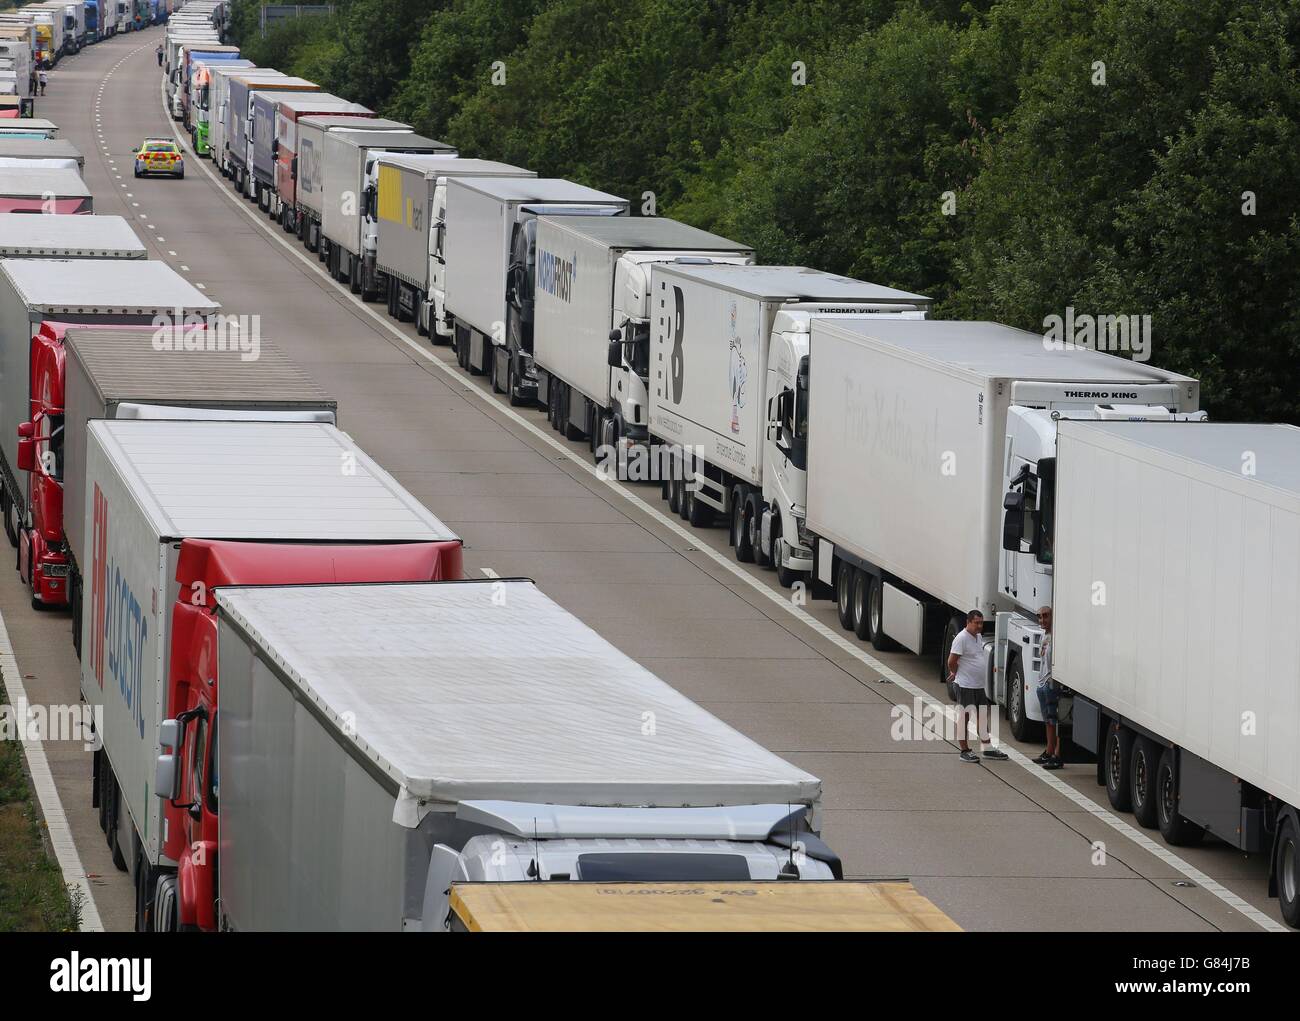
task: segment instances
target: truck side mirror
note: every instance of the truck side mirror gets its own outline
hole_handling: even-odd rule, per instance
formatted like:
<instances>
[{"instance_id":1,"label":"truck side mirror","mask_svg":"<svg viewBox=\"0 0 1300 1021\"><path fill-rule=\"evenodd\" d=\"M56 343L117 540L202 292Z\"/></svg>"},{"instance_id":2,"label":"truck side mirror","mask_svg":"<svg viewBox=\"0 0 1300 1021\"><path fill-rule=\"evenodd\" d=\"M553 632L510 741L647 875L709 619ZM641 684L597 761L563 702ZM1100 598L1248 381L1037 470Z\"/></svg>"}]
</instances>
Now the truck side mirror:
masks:
<instances>
[{"instance_id":1,"label":"truck side mirror","mask_svg":"<svg viewBox=\"0 0 1300 1021\"><path fill-rule=\"evenodd\" d=\"M35 470L35 442L34 438L35 426L34 422L29 421L18 424L18 435L17 466L19 471L31 472Z\"/></svg>"},{"instance_id":2,"label":"truck side mirror","mask_svg":"<svg viewBox=\"0 0 1300 1021\"><path fill-rule=\"evenodd\" d=\"M1020 491L1008 492L1004 499L1004 513L1002 547L1004 551L1019 552L1023 535L1023 521L1024 493Z\"/></svg>"},{"instance_id":3,"label":"truck side mirror","mask_svg":"<svg viewBox=\"0 0 1300 1021\"><path fill-rule=\"evenodd\" d=\"M612 331L611 338L607 353L607 363L610 368L622 368L622 344L621 340L612 339L620 335L617 331Z\"/></svg>"},{"instance_id":4,"label":"truck side mirror","mask_svg":"<svg viewBox=\"0 0 1300 1021\"><path fill-rule=\"evenodd\" d=\"M155 792L158 797L168 800L174 800L179 793L177 789L179 776L177 764L183 733L181 722L176 719L168 719L159 723L159 740L160 748L171 748L170 752L160 754L157 759L155 773Z\"/></svg>"}]
</instances>

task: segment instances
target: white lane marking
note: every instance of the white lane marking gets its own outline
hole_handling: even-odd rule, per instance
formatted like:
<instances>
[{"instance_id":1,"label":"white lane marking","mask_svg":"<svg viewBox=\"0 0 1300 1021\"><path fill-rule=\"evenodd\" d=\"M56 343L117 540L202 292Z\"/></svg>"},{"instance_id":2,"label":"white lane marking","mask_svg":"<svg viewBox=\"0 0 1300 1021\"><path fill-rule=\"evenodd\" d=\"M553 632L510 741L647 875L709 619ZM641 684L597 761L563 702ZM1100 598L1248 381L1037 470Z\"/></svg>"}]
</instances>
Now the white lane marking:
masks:
<instances>
[{"instance_id":1,"label":"white lane marking","mask_svg":"<svg viewBox=\"0 0 1300 1021\"><path fill-rule=\"evenodd\" d=\"M22 744L33 786L64 883L81 892L81 931L103 931L103 925L84 866L80 860L62 804L50 770L41 740L30 740L27 736L26 720L20 720ZM12 705L28 705L28 699L4 619L0 613L0 672Z\"/></svg>"},{"instance_id":2,"label":"white lane marking","mask_svg":"<svg viewBox=\"0 0 1300 1021\"><path fill-rule=\"evenodd\" d=\"M687 528L599 472L595 465L577 455L560 441L477 385L467 387L458 366L447 364L409 338L352 293L348 287L327 276L323 279L388 333L491 408L523 428L607 487L794 618L922 703L949 709L950 705L928 693L795 604L784 595L760 583L729 558L702 542ZM1012 747L1003 747L1012 762L1208 892L1267 931L1290 932L1286 928L1147 835L1031 761ZM266 222L219 181L215 172L200 161L199 167L222 193L272 239L301 261L319 271L318 261L271 229ZM174 136L183 147L190 148L187 140L172 126ZM910 716L909 706L900 706Z\"/></svg>"}]
</instances>

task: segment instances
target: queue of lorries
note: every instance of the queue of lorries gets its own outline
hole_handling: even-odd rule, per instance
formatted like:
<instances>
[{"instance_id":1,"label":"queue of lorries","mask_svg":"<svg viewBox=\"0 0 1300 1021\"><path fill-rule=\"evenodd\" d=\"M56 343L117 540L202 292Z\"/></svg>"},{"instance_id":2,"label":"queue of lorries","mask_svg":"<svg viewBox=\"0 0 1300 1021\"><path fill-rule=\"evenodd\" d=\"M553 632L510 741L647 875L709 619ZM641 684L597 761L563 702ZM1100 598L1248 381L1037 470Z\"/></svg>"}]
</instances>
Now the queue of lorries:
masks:
<instances>
[{"instance_id":1,"label":"queue of lorries","mask_svg":"<svg viewBox=\"0 0 1300 1021\"><path fill-rule=\"evenodd\" d=\"M147 251L124 218L92 214L87 192L83 206L46 205L39 216L0 213L0 431L0 511L34 609L70 611L83 698L98 711L91 795L116 865L132 878L138 929L478 931L504 927L682 928L953 929L953 923L906 883L845 883L839 859L819 838L821 781L742 736L637 664L521 578L466 580L458 537L337 427L341 409L246 315L232 315ZM33 194L49 194L59 174L79 178L80 154L46 121L43 134L0 156L30 162ZM630 899L589 904L581 892L595 882L607 891L663 892L666 909L648 914ZM514 891L537 881L574 895L543 903ZM214 4L190 3L185 13L206 21ZM835 898L798 890L833 880Z\"/></svg>"},{"instance_id":2,"label":"queue of lorries","mask_svg":"<svg viewBox=\"0 0 1300 1021\"><path fill-rule=\"evenodd\" d=\"M595 457L628 469L640 457L654 467L669 509L698 527L727 526L736 560L773 567L781 584L834 598L841 624L877 649L945 654L973 608L991 625L987 692L1020 740L1042 733L1036 688L1049 663L1039 608L1054 607L1050 674L1066 689L1060 712L1078 747L1094 754L1112 805L1179 845L1211 834L1242 850L1269 854L1271 887L1289 924L1300 925L1300 653L1291 622L1300 611L1300 431L1289 425L1208 423L1196 379L1110 352L1138 350L1141 317L1099 317L1100 341L1031 334L996 323L931 321L928 297L803 267L756 266L752 248L663 217L632 217L623 198L457 151L304 80L243 62L230 50L192 58L189 80L203 74L202 101L179 104L194 145L246 197L316 254L329 273L436 343L452 343L459 364L519 405L540 407L567 438L587 440Z\"/></svg>"},{"instance_id":3,"label":"queue of lorries","mask_svg":"<svg viewBox=\"0 0 1300 1021\"><path fill-rule=\"evenodd\" d=\"M178 5L175 0L46 0L19 6L0 12L0 94L27 95L28 74L32 68L47 69L54 67L62 57L78 53L86 46L118 34L165 22ZM214 12L220 25L226 9L224 3Z\"/></svg>"}]
</instances>

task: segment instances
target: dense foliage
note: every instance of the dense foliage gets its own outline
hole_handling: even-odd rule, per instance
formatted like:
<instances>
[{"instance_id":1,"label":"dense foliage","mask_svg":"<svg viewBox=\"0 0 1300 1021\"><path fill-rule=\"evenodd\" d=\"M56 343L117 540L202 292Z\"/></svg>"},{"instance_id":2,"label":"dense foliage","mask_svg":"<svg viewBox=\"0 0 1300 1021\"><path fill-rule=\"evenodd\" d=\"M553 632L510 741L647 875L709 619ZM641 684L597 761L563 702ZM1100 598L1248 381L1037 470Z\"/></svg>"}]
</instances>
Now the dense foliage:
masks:
<instances>
[{"instance_id":1,"label":"dense foliage","mask_svg":"<svg viewBox=\"0 0 1300 1021\"><path fill-rule=\"evenodd\" d=\"M1300 74L1300 4L1293 0L930 0L336 0L333 17L303 19L258 38L256 2L236 0L238 39L252 60L304 76L459 146L464 154L500 159L625 195L636 205L750 242L765 261L807 264L934 295L939 316L994 319L1042 333L1046 316L1079 313L1152 316L1152 361L1202 378L1204 403L1216 418L1300 421Z\"/></svg>"}]
</instances>

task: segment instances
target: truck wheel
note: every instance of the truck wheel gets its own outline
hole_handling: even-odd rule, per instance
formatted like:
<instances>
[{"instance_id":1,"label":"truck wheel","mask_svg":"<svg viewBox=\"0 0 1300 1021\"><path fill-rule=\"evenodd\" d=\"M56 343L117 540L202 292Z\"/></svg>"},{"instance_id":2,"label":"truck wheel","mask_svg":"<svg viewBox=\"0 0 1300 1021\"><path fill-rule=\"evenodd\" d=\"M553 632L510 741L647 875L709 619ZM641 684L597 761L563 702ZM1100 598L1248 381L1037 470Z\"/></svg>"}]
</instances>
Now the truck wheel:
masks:
<instances>
[{"instance_id":1,"label":"truck wheel","mask_svg":"<svg viewBox=\"0 0 1300 1021\"><path fill-rule=\"evenodd\" d=\"M773 564L778 582L783 588L791 588L798 578L798 573L786 566L788 557L780 526L778 516L773 535Z\"/></svg>"},{"instance_id":2,"label":"truck wheel","mask_svg":"<svg viewBox=\"0 0 1300 1021\"><path fill-rule=\"evenodd\" d=\"M1012 657L1007 668L1006 712L1012 734L1017 740L1025 742L1035 742L1043 740L1044 736L1043 724L1028 720L1025 702L1025 685L1022 660L1018 655Z\"/></svg>"},{"instance_id":3,"label":"truck wheel","mask_svg":"<svg viewBox=\"0 0 1300 1021\"><path fill-rule=\"evenodd\" d=\"M854 583L852 589L852 601L851 612L852 628L858 639L869 640L869 618L867 612L867 591L874 577L867 572L859 570L855 572Z\"/></svg>"},{"instance_id":4,"label":"truck wheel","mask_svg":"<svg viewBox=\"0 0 1300 1021\"><path fill-rule=\"evenodd\" d=\"M684 521L689 521L692 514L692 505L695 500L695 495L693 490L689 488L688 482L683 479L678 484L680 490L679 505L679 517Z\"/></svg>"},{"instance_id":5,"label":"truck wheel","mask_svg":"<svg viewBox=\"0 0 1300 1021\"><path fill-rule=\"evenodd\" d=\"M897 645L883 632L883 580L876 576L871 576L868 584L866 610L868 638L876 651L892 651Z\"/></svg>"},{"instance_id":6,"label":"truck wheel","mask_svg":"<svg viewBox=\"0 0 1300 1021\"><path fill-rule=\"evenodd\" d=\"M493 393L502 393L502 389L498 381L498 360L494 354L489 363L489 377L490 387Z\"/></svg>"},{"instance_id":7,"label":"truck wheel","mask_svg":"<svg viewBox=\"0 0 1300 1021\"><path fill-rule=\"evenodd\" d=\"M680 515L681 510L682 492L682 481L675 477L669 480L669 486L668 507L671 514Z\"/></svg>"},{"instance_id":8,"label":"truck wheel","mask_svg":"<svg viewBox=\"0 0 1300 1021\"><path fill-rule=\"evenodd\" d=\"M1275 874L1281 913L1287 924L1294 928L1300 928L1300 833L1294 819L1289 817L1284 820L1278 837L1275 861Z\"/></svg>"},{"instance_id":9,"label":"truck wheel","mask_svg":"<svg viewBox=\"0 0 1300 1021\"><path fill-rule=\"evenodd\" d=\"M120 871L126 872L127 864L119 841L119 818L121 811L121 794L115 780L110 776L109 784L111 805L108 820L109 825L107 837L113 864Z\"/></svg>"},{"instance_id":10,"label":"truck wheel","mask_svg":"<svg viewBox=\"0 0 1300 1021\"><path fill-rule=\"evenodd\" d=\"M18 541L17 531L14 526L11 515L12 505L7 487L0 481L0 513L3 517L5 533L13 547L17 549Z\"/></svg>"},{"instance_id":11,"label":"truck wheel","mask_svg":"<svg viewBox=\"0 0 1300 1021\"><path fill-rule=\"evenodd\" d=\"M854 567L846 563L841 562L836 575L836 597L837 613L841 627L845 630L853 630L854 625L852 609L853 599L853 591L855 587L857 571Z\"/></svg>"},{"instance_id":12,"label":"truck wheel","mask_svg":"<svg viewBox=\"0 0 1300 1021\"><path fill-rule=\"evenodd\" d=\"M767 551L763 548L762 541L761 526L762 506L758 499L754 498L749 501L747 509L747 515L748 529L750 533L750 544L753 552L754 562L760 566L765 567L769 565L770 558Z\"/></svg>"},{"instance_id":13,"label":"truck wheel","mask_svg":"<svg viewBox=\"0 0 1300 1021\"><path fill-rule=\"evenodd\" d=\"M938 679L941 685L948 687L947 677L948 673L947 665L952 646L956 639L957 635L965 625L964 617L953 614L944 629L939 653Z\"/></svg>"},{"instance_id":14,"label":"truck wheel","mask_svg":"<svg viewBox=\"0 0 1300 1021\"><path fill-rule=\"evenodd\" d=\"M1154 828L1157 823L1157 790L1156 777L1159 758L1159 747L1147 737L1137 737L1133 743L1130 772L1131 798L1135 820L1145 828Z\"/></svg>"},{"instance_id":15,"label":"truck wheel","mask_svg":"<svg viewBox=\"0 0 1300 1021\"><path fill-rule=\"evenodd\" d=\"M687 517L688 523L695 527L704 528L713 527L713 510L706 504L699 500L697 491L688 489L688 506Z\"/></svg>"},{"instance_id":16,"label":"truck wheel","mask_svg":"<svg viewBox=\"0 0 1300 1021\"><path fill-rule=\"evenodd\" d=\"M521 406L526 402L517 395L517 383L512 363L507 368L506 392L509 400L509 404L513 407Z\"/></svg>"},{"instance_id":17,"label":"truck wheel","mask_svg":"<svg viewBox=\"0 0 1300 1021\"><path fill-rule=\"evenodd\" d=\"M748 563L753 562L753 551L751 546L749 532L745 518L746 502L741 491L738 487L733 493L732 500L731 523L731 544L734 548L735 559L741 563Z\"/></svg>"},{"instance_id":18,"label":"truck wheel","mask_svg":"<svg viewBox=\"0 0 1300 1021\"><path fill-rule=\"evenodd\" d=\"M1112 723L1108 732L1103 751L1106 773L1106 784L1108 798L1111 804L1117 811L1126 812L1132 809L1131 771L1133 734L1118 723Z\"/></svg>"},{"instance_id":19,"label":"truck wheel","mask_svg":"<svg viewBox=\"0 0 1300 1021\"><path fill-rule=\"evenodd\" d=\"M1178 812L1178 798L1174 748L1165 748L1160 755L1156 776L1156 794L1157 824L1164 841L1173 846L1188 846L1198 844L1205 834L1204 828L1188 820Z\"/></svg>"}]
</instances>

